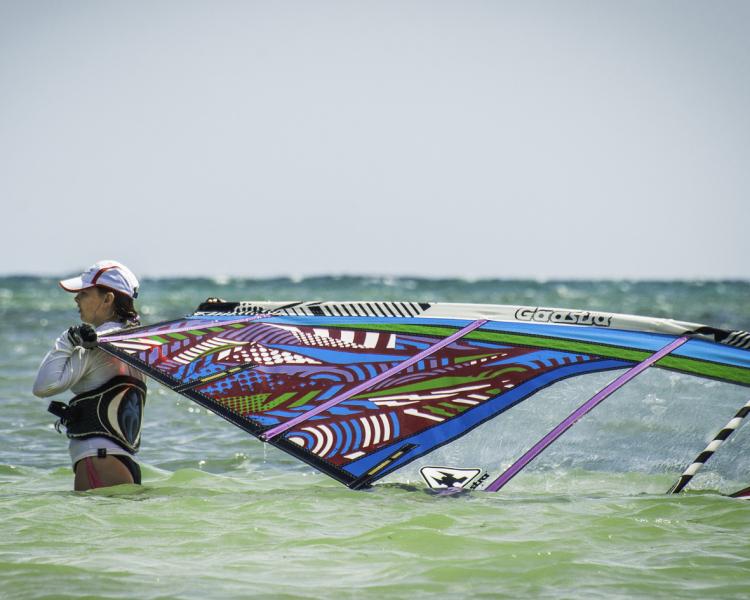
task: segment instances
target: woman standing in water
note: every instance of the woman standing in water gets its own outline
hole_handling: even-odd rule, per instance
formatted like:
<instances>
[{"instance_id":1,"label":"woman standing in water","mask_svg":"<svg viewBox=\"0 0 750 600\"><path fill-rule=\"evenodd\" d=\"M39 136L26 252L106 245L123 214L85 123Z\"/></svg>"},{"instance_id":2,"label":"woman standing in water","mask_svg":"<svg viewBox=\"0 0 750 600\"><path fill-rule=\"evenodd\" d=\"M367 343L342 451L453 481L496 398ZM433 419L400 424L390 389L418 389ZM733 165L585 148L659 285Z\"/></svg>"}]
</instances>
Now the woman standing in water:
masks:
<instances>
[{"instance_id":1,"label":"woman standing in water","mask_svg":"<svg viewBox=\"0 0 750 600\"><path fill-rule=\"evenodd\" d=\"M64 290L74 293L82 324L71 327L60 336L42 362L33 389L35 396L46 398L69 390L75 394L68 404L53 401L48 410L60 418L59 423L65 426L70 439L69 450L75 474L74 489L78 491L121 484L141 482L141 471L133 456L138 451L146 389L143 375L97 347L97 336L140 324L133 302L138 293L138 280L127 267L115 261L105 260L96 263L79 276L59 282Z\"/></svg>"}]
</instances>

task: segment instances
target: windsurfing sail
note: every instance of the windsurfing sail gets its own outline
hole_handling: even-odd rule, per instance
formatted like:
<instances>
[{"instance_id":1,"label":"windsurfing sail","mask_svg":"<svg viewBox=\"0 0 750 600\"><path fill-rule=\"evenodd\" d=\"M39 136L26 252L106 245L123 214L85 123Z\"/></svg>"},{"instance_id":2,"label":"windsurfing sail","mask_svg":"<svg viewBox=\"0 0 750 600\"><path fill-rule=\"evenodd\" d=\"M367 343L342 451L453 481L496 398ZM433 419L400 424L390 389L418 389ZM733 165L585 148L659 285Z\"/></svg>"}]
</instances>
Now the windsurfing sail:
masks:
<instances>
[{"instance_id":1,"label":"windsurfing sail","mask_svg":"<svg viewBox=\"0 0 750 600\"><path fill-rule=\"evenodd\" d=\"M677 321L597 312L532 307L411 302L310 302L276 303L206 301L190 316L101 337L100 347L241 428L309 464L353 489L364 487L453 442L553 383L591 373L631 368L683 335L691 338L657 363L657 368L750 387L750 334ZM444 465L422 469L423 479L437 487L448 481L455 486L481 490L491 475L479 469Z\"/></svg>"}]
</instances>

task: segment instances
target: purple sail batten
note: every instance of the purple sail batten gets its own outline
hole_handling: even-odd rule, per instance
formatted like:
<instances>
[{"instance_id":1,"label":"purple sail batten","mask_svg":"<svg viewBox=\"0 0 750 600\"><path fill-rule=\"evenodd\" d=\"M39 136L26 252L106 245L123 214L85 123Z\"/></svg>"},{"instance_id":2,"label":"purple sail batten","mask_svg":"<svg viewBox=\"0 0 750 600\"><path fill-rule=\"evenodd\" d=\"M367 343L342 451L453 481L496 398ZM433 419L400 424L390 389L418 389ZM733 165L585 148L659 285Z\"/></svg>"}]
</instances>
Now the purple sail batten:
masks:
<instances>
[{"instance_id":1,"label":"purple sail batten","mask_svg":"<svg viewBox=\"0 0 750 600\"><path fill-rule=\"evenodd\" d=\"M422 360L435 352L461 338L470 332L488 322L485 318L473 322L451 335L443 339L415 355L399 363L393 367L343 393L338 395L322 404L264 432L260 437L267 441L322 412L372 387L372 386Z\"/></svg>"},{"instance_id":2,"label":"purple sail batten","mask_svg":"<svg viewBox=\"0 0 750 600\"><path fill-rule=\"evenodd\" d=\"M497 491L504 486L517 474L582 417L589 412L610 395L653 364L679 347L690 339L686 335L674 340L662 348L615 379L572 413L558 425L541 439L496 479L486 487L485 491Z\"/></svg>"}]
</instances>

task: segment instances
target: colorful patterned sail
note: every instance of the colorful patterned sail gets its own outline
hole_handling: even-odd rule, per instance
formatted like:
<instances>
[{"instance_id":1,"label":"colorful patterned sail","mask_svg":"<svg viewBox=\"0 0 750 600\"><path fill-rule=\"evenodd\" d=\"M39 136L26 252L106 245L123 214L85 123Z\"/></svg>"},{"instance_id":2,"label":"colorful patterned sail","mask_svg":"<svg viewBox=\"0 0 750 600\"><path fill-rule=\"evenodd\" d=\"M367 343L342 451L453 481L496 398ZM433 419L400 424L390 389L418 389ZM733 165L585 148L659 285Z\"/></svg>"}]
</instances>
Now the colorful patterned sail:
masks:
<instances>
[{"instance_id":1,"label":"colorful patterned sail","mask_svg":"<svg viewBox=\"0 0 750 600\"><path fill-rule=\"evenodd\" d=\"M110 335L99 340L102 348L259 438L270 430L282 431L269 442L352 488L361 488L453 441L553 383L569 377L633 366L678 336L690 333L692 339L657 365L674 371L750 386L750 338L743 332L729 332L689 323L612 314L527 307L415 303L354 302L348 303L244 303L206 302L189 317ZM300 417L338 396L345 399L308 418ZM464 328L469 331L446 344L438 343ZM475 473L462 484L481 487ZM441 480L434 470L424 477L429 481ZM448 476L453 483L463 481L453 470Z\"/></svg>"}]
</instances>

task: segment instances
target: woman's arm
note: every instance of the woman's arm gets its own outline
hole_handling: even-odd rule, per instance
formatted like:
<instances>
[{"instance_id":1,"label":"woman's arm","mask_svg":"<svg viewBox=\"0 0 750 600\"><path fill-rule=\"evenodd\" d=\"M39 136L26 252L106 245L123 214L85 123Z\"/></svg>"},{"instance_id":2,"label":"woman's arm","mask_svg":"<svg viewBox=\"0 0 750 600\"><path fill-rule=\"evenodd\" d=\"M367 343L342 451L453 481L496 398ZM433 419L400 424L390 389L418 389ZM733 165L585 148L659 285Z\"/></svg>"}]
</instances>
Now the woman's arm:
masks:
<instances>
[{"instance_id":1,"label":"woman's arm","mask_svg":"<svg viewBox=\"0 0 750 600\"><path fill-rule=\"evenodd\" d=\"M45 357L40 366L33 388L34 395L42 398L54 395L67 390L79 380L84 372L87 360L87 351L80 347L74 347L69 339L66 331L56 340L53 348Z\"/></svg>"}]
</instances>

